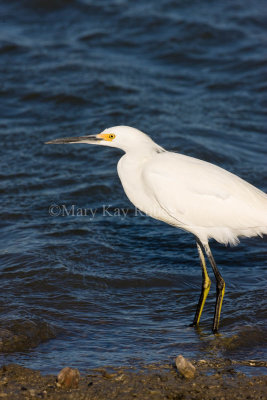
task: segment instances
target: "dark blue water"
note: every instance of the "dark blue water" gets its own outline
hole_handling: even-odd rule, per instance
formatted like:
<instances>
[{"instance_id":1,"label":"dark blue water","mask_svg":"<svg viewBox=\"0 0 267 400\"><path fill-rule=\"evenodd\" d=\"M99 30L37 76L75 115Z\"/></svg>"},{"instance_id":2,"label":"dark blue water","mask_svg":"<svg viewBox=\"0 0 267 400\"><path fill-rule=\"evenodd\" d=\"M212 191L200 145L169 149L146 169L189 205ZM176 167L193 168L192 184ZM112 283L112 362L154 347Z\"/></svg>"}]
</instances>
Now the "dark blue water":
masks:
<instances>
[{"instance_id":1,"label":"dark blue water","mask_svg":"<svg viewBox=\"0 0 267 400\"><path fill-rule=\"evenodd\" d=\"M99 1L79 0L11 1L0 4L0 41L1 227L1 258L0 327L25 336L25 346L0 356L1 363L13 362L51 372L57 371L63 366L75 366L81 369L107 364L120 365L170 359L178 354L200 358L219 356L237 359L265 359L267 354L266 331L266 288L267 238L244 239L237 248L228 248L211 242L214 255L226 283L226 292L221 321L221 336L215 338L211 333L215 293L214 279L198 332L188 326L192 321L201 286L201 272L193 237L148 217L137 215L123 192L116 171L116 164L121 154L119 150L78 145L46 146L44 142L53 138L97 133L107 127L124 124L136 127L148 133L163 147L210 161L232 171L267 192L266 77L267 6L265 1L234 0L221 2L211 1L131 1L121 0ZM125 218L122 209L128 212Z\"/></svg>"}]
</instances>

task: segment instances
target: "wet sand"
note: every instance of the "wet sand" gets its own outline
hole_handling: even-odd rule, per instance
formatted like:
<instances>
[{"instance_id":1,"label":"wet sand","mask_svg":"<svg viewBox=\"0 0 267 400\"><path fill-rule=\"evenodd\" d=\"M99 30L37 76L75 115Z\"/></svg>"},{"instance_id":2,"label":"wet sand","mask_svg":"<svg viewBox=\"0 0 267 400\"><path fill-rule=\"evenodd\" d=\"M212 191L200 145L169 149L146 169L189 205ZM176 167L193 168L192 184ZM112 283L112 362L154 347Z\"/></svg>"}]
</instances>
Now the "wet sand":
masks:
<instances>
[{"instance_id":1,"label":"wet sand","mask_svg":"<svg viewBox=\"0 0 267 400\"><path fill-rule=\"evenodd\" d=\"M234 400L240 399L263 400L267 398L267 375L250 376L255 374L255 367L267 367L267 362L239 362L232 360L218 359L210 361L206 360L191 361L196 368L195 378L189 379L183 378L177 370L174 364L158 364L148 365L138 368L121 367L121 368L106 367L89 370L81 375L79 386L75 389L68 389L57 386L56 376L50 375L42 376L41 373L15 364L9 364L0 368L0 399L12 400L21 399L85 400L126 400L130 399L151 400L181 400L185 399L204 400ZM241 365L246 365L249 370L248 375L239 372Z\"/></svg>"}]
</instances>

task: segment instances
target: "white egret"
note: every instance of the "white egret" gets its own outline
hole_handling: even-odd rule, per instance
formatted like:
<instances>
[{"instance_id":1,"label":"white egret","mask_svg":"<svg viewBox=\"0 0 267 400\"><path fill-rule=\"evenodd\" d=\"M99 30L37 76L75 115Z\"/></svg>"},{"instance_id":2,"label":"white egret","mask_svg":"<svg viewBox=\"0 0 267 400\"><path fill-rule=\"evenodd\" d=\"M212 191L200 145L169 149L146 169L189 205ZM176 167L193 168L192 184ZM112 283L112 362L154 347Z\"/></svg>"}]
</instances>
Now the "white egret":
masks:
<instances>
[{"instance_id":1,"label":"white egret","mask_svg":"<svg viewBox=\"0 0 267 400\"><path fill-rule=\"evenodd\" d=\"M209 246L208 241L212 238L221 243L236 245L239 241L239 237L249 237L267 234L267 195L263 192L237 176L213 164L188 156L167 151L157 144L146 134L134 128L123 126L116 126L105 130L101 133L94 135L58 139L47 142L49 144L84 143L102 145L119 148L125 152L118 162L118 174L126 194L131 202L142 211L152 217L189 232L195 236L202 269L202 288L194 319L192 325L198 326L211 283L207 270L205 260L205 253L211 265L216 281L216 302L213 323L213 332L218 332L222 303L225 290L225 283L217 267Z\"/></svg>"}]
</instances>

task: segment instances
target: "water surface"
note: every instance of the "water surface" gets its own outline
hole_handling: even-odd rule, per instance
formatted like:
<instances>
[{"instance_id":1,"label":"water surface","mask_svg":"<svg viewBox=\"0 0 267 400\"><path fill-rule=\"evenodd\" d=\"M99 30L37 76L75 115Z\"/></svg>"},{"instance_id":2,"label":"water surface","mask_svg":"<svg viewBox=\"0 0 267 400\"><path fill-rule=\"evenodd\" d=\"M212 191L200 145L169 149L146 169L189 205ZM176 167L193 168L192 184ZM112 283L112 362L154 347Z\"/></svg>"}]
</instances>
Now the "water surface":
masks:
<instances>
[{"instance_id":1,"label":"water surface","mask_svg":"<svg viewBox=\"0 0 267 400\"><path fill-rule=\"evenodd\" d=\"M266 135L266 4L262 1L195 1L187 2L166 0L141 2L121 0L99 1L80 0L34 1L26 0L3 2L0 7L0 62L1 206L1 266L0 323L2 328L23 332L39 345L33 348L0 355L1 363L15 362L47 372L54 372L67 365L84 369L105 364L120 365L167 360L181 353L185 356L201 358L219 356L241 359L265 359L267 354L266 337L266 238L245 239L237 248L228 248L211 242L214 255L226 283L226 292L221 323L221 336L216 338L210 333L216 292L214 280L204 311L199 332L188 326L193 318L201 284L201 270L192 236L137 213L124 194L116 172L116 164L121 154L120 150L79 145L45 146L43 142L53 138L97 133L106 127L124 124L136 127L148 133L163 147L215 163L237 174L267 192ZM78 209L89 210L85 216ZM127 210L126 218L121 212Z\"/></svg>"}]
</instances>

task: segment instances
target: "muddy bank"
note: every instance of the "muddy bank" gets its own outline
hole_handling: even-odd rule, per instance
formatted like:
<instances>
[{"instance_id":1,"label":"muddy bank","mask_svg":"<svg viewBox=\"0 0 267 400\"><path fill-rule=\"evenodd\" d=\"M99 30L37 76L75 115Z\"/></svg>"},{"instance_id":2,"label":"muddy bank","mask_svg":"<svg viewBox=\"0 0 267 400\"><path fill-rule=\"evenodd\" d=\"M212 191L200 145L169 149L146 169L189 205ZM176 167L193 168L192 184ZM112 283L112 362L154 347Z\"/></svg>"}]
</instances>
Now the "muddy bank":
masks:
<instances>
[{"instance_id":1,"label":"muddy bank","mask_svg":"<svg viewBox=\"0 0 267 400\"><path fill-rule=\"evenodd\" d=\"M159 364L147 365L138 369L124 367L120 368L107 367L90 370L82 374L77 389L67 389L58 387L55 376L51 375L43 376L39 372L14 364L2 366L0 370L0 399L12 400L21 399L88 400L111 400L115 399L124 400L135 399L148 400L181 400L185 399L206 400L225 400L229 399L234 400L240 399L262 400L267 398L267 375L251 376L238 372L239 362L227 360L208 361L200 360L193 362L196 372L194 379L184 379L177 371L174 364ZM253 369L257 364L248 361L246 364ZM262 362L257 366L266 367L266 363Z\"/></svg>"}]
</instances>

